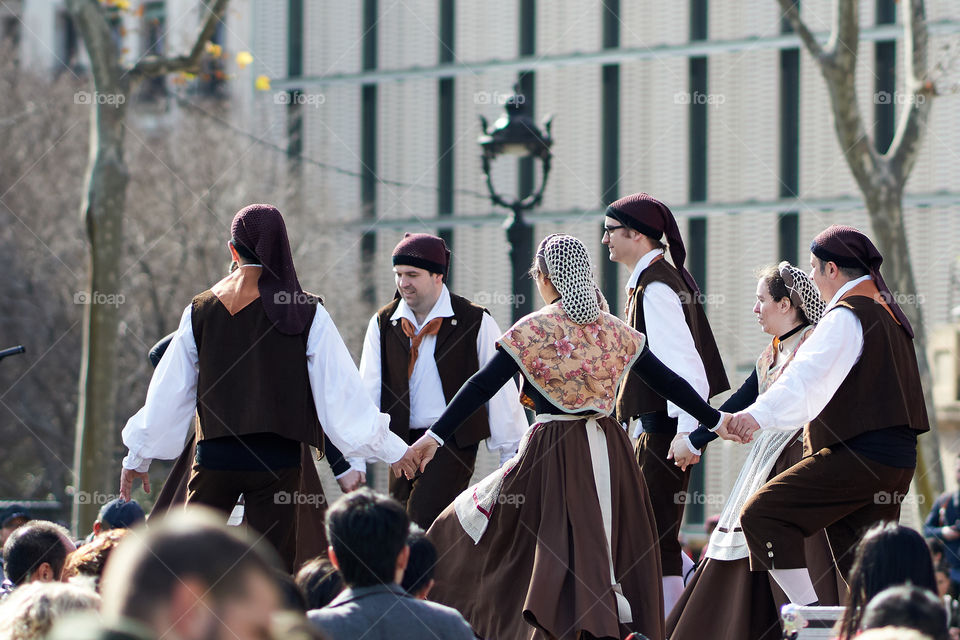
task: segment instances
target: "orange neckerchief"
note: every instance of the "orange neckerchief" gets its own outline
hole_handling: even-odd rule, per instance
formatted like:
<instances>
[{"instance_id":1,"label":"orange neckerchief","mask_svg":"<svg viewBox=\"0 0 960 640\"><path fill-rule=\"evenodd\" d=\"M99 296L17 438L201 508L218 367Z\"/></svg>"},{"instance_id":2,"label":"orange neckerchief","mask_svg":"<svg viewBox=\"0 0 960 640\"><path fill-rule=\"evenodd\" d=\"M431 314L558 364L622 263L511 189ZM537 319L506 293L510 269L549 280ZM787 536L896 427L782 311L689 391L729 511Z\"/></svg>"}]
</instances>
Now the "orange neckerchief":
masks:
<instances>
[{"instance_id":1,"label":"orange neckerchief","mask_svg":"<svg viewBox=\"0 0 960 640\"><path fill-rule=\"evenodd\" d=\"M232 273L211 287L211 290L229 312L232 317L259 297L258 281L263 267L255 266L239 267Z\"/></svg>"},{"instance_id":2,"label":"orange neckerchief","mask_svg":"<svg viewBox=\"0 0 960 640\"><path fill-rule=\"evenodd\" d=\"M412 323L406 318L401 318L401 326L404 333L411 340L409 361L408 366L408 379L412 376L420 345L423 339L428 335L437 335L442 323L443 318L437 317L426 323L421 329L419 333L416 332Z\"/></svg>"},{"instance_id":3,"label":"orange neckerchief","mask_svg":"<svg viewBox=\"0 0 960 640\"><path fill-rule=\"evenodd\" d=\"M894 314L873 280L869 280L860 283L845 293L838 302L842 301L851 296L862 296L871 298L877 303L882 305L883 307L899 326L901 324Z\"/></svg>"}]
</instances>

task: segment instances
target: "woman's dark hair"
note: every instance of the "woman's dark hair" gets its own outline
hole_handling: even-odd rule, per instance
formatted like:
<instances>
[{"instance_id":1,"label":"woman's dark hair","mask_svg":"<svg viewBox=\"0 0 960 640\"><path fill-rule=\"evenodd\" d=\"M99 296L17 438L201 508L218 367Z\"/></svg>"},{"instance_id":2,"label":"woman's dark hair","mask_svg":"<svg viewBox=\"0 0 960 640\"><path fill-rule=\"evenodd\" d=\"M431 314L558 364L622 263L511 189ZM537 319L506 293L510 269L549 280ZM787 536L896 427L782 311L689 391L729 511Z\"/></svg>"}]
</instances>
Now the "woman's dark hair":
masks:
<instances>
[{"instance_id":1,"label":"woman's dark hair","mask_svg":"<svg viewBox=\"0 0 960 640\"><path fill-rule=\"evenodd\" d=\"M936 579L930 553L922 536L916 531L893 522L883 522L875 525L866 532L857 547L849 581L849 600L845 611L838 624L838 635L841 640L848 640L854 637L859 630L866 606L878 593L891 586L912 585L937 593Z\"/></svg>"},{"instance_id":2,"label":"woman's dark hair","mask_svg":"<svg viewBox=\"0 0 960 640\"><path fill-rule=\"evenodd\" d=\"M947 611L938 597L925 589L909 585L888 588L875 596L865 608L861 625L862 630L886 627L899 627L916 630L935 640L949 640Z\"/></svg>"},{"instance_id":3,"label":"woman's dark hair","mask_svg":"<svg viewBox=\"0 0 960 640\"><path fill-rule=\"evenodd\" d=\"M432 542L428 539L423 531L418 528L409 535L407 543L410 548L410 556L401 585L408 594L415 596L429 584L433 577L437 559L436 549Z\"/></svg>"},{"instance_id":4,"label":"woman's dark hair","mask_svg":"<svg viewBox=\"0 0 960 640\"><path fill-rule=\"evenodd\" d=\"M802 308L795 304L786 285L784 280L779 271L777 265L770 265L760 268L756 273L756 277L763 280L767 287L768 292L774 302L778 302L786 297L797 313L798 319L802 324L810 324L809 320L805 314Z\"/></svg>"},{"instance_id":5,"label":"woman's dark hair","mask_svg":"<svg viewBox=\"0 0 960 640\"><path fill-rule=\"evenodd\" d=\"M306 563L299 571L296 576L295 581L306 601L307 609L317 609L326 606L343 590L344 586L341 575L328 559L322 556L313 559Z\"/></svg>"}]
</instances>

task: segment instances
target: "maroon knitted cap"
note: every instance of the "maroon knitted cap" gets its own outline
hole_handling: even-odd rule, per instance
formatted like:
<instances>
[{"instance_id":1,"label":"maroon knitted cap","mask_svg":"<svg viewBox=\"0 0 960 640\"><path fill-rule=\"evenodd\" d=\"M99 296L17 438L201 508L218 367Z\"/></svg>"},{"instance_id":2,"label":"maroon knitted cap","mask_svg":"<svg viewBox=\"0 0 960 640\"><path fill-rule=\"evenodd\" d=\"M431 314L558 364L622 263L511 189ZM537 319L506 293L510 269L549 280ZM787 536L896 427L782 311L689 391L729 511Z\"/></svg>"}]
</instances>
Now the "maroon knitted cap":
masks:
<instances>
[{"instance_id":1,"label":"maroon knitted cap","mask_svg":"<svg viewBox=\"0 0 960 640\"><path fill-rule=\"evenodd\" d=\"M669 208L663 203L645 192L641 192L621 198L608 206L604 214L639 232L658 240L666 234L672 261L694 293L699 293L699 288L693 277L684 266L686 254L685 249L676 220Z\"/></svg>"},{"instance_id":2,"label":"maroon knitted cap","mask_svg":"<svg viewBox=\"0 0 960 640\"><path fill-rule=\"evenodd\" d=\"M313 316L313 297L305 294L300 286L294 266L285 224L279 211L270 204L251 204L239 211L234 217L231 228L232 240L254 254L263 268L258 284L261 300L267 315L281 333L291 335L303 334Z\"/></svg>"},{"instance_id":3,"label":"maroon knitted cap","mask_svg":"<svg viewBox=\"0 0 960 640\"><path fill-rule=\"evenodd\" d=\"M880 274L880 268L883 258L875 246L866 235L855 228L844 225L831 225L814 238L809 249L817 258L824 262L833 262L843 268L861 268L867 270L896 318L912 339L914 333L911 325Z\"/></svg>"},{"instance_id":4,"label":"maroon knitted cap","mask_svg":"<svg viewBox=\"0 0 960 640\"><path fill-rule=\"evenodd\" d=\"M450 253L443 239L429 234L408 232L396 246L392 255L392 262L394 266L405 265L421 268L433 273L440 273L446 281L449 265Z\"/></svg>"}]
</instances>

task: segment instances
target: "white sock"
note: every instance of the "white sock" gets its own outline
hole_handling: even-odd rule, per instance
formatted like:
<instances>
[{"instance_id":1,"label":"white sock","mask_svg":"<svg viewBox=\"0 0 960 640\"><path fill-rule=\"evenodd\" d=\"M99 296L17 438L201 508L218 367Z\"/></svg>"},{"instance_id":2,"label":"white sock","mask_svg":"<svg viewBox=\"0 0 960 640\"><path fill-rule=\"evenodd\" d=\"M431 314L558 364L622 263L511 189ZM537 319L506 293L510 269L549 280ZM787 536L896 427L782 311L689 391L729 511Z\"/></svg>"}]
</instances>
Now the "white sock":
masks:
<instances>
[{"instance_id":1,"label":"white sock","mask_svg":"<svg viewBox=\"0 0 960 640\"><path fill-rule=\"evenodd\" d=\"M665 619L670 613L682 594L684 589L683 579L682 576L663 576L662 578L664 601L664 615Z\"/></svg>"},{"instance_id":2,"label":"white sock","mask_svg":"<svg viewBox=\"0 0 960 640\"><path fill-rule=\"evenodd\" d=\"M685 552L681 550L682 568L682 577L685 585L689 581L693 574L695 567L695 565L691 557Z\"/></svg>"},{"instance_id":3,"label":"white sock","mask_svg":"<svg viewBox=\"0 0 960 640\"><path fill-rule=\"evenodd\" d=\"M769 572L793 604L808 605L818 601L818 597L815 591L807 568L798 568L796 569L773 569Z\"/></svg>"}]
</instances>

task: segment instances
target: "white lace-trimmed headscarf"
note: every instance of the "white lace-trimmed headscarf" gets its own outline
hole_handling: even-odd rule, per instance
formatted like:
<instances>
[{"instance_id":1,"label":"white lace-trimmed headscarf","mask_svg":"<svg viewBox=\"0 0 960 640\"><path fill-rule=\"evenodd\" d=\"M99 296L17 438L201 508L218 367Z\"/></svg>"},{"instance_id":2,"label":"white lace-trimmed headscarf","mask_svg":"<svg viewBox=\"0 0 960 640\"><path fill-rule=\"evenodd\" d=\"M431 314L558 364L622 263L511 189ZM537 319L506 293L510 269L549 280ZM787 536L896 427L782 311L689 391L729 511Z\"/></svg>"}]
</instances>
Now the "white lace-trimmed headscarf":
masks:
<instances>
[{"instance_id":1,"label":"white lace-trimmed headscarf","mask_svg":"<svg viewBox=\"0 0 960 640\"><path fill-rule=\"evenodd\" d=\"M788 290L792 303L802 311L811 324L817 324L823 315L825 308L825 303L822 299L816 286L808 274L802 270L792 265L787 261L782 261L778 266L778 270Z\"/></svg>"},{"instance_id":2,"label":"white lace-trimmed headscarf","mask_svg":"<svg viewBox=\"0 0 960 640\"><path fill-rule=\"evenodd\" d=\"M562 306L569 317L577 324L586 324L596 321L607 305L595 283L589 255L583 243L575 237L564 234L551 234L541 242L537 252L537 257L543 257L548 273L546 274L562 297Z\"/></svg>"}]
</instances>

